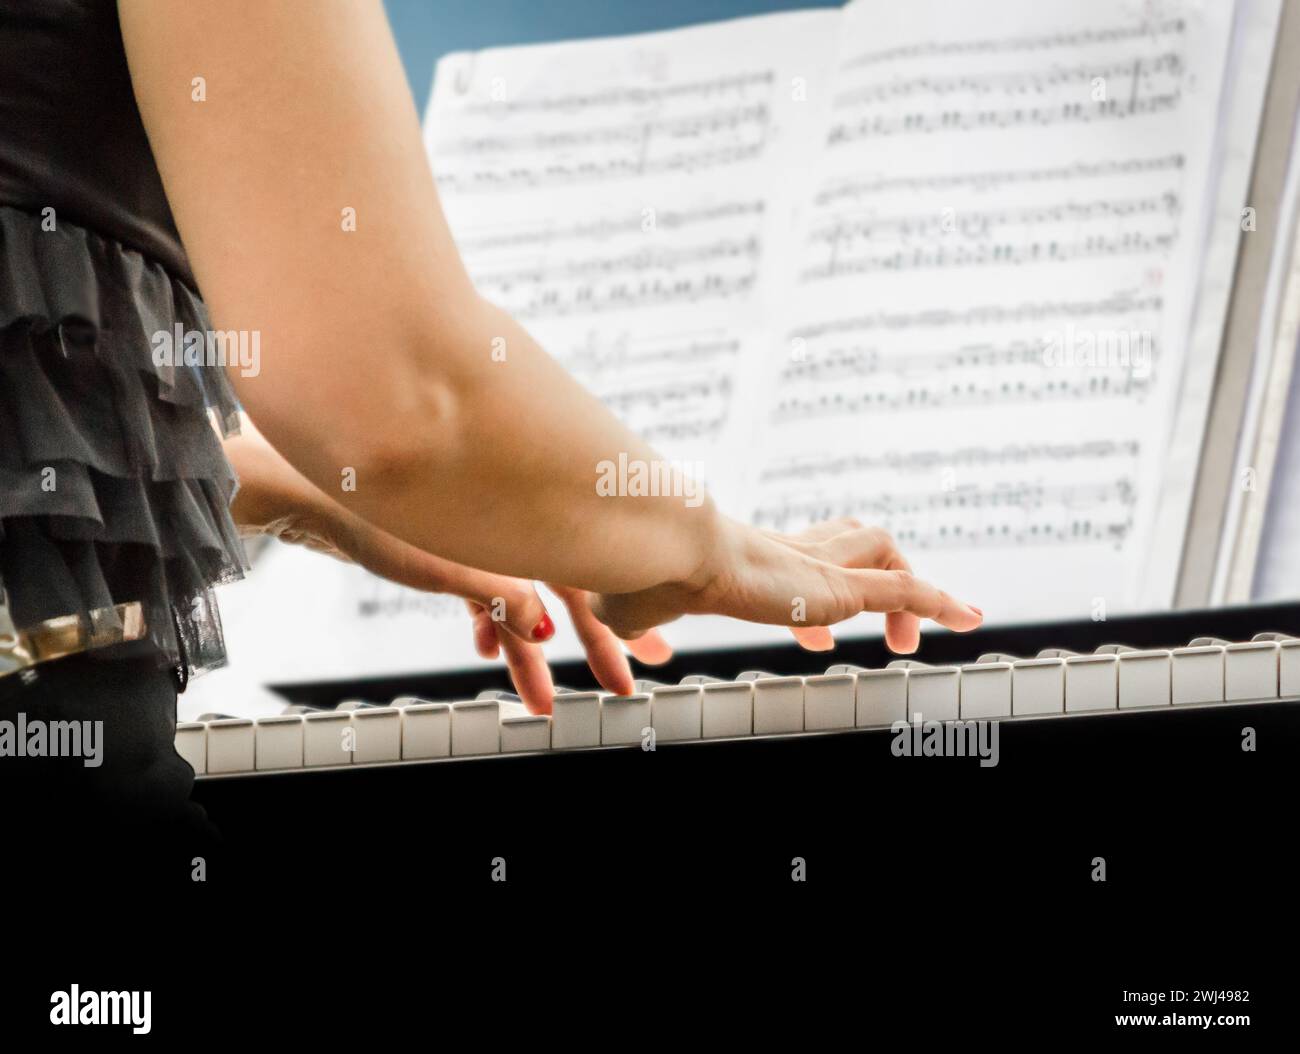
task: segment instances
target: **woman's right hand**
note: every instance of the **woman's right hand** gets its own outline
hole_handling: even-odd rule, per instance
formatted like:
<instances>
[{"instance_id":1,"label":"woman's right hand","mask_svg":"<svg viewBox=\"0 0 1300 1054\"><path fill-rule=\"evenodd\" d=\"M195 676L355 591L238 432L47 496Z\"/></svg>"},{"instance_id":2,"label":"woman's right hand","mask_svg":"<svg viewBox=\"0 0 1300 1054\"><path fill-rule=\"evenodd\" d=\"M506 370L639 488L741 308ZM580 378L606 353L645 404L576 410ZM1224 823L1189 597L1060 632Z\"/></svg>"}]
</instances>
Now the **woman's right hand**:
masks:
<instances>
[{"instance_id":1,"label":"woman's right hand","mask_svg":"<svg viewBox=\"0 0 1300 1054\"><path fill-rule=\"evenodd\" d=\"M886 612L885 641L895 653L912 653L919 645L919 620L925 617L960 633L979 627L983 612L916 578L887 532L846 518L818 524L794 536L765 531L723 519L713 553L689 580L625 594L601 594L593 598L592 609L619 637L627 639L686 614L720 614L748 621L789 626L803 646L822 651L831 645L828 627L864 611Z\"/></svg>"}]
</instances>

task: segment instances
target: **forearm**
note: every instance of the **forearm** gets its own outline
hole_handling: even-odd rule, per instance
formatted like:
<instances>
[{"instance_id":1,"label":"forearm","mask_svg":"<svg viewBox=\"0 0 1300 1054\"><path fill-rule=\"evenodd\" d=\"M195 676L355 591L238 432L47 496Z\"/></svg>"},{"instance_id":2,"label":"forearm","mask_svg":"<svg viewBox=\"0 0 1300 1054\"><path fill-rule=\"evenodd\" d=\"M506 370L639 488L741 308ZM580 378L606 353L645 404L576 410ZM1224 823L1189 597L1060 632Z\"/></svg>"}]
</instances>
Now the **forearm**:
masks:
<instances>
[{"instance_id":1,"label":"forearm","mask_svg":"<svg viewBox=\"0 0 1300 1054\"><path fill-rule=\"evenodd\" d=\"M276 450L270 445L246 415L241 415L241 432L223 440L223 449L239 480L239 487L231 503L231 515L243 535L292 533L311 529L317 523L337 520L344 510L299 472Z\"/></svg>"}]
</instances>

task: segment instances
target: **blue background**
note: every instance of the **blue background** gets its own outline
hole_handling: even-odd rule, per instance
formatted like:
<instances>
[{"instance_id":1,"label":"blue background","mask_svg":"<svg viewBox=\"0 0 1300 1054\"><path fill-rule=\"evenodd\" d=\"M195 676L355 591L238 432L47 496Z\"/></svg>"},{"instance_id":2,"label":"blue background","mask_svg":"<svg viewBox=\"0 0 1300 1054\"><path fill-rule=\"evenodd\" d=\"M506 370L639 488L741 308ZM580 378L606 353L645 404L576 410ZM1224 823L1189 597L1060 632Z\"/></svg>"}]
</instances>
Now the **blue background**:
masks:
<instances>
[{"instance_id":1,"label":"blue background","mask_svg":"<svg viewBox=\"0 0 1300 1054\"><path fill-rule=\"evenodd\" d=\"M384 0L418 109L422 116L429 97L435 60L448 52L489 47L651 31L754 14L810 7L839 7L839 0L467 0L453 3L448 0Z\"/></svg>"}]
</instances>

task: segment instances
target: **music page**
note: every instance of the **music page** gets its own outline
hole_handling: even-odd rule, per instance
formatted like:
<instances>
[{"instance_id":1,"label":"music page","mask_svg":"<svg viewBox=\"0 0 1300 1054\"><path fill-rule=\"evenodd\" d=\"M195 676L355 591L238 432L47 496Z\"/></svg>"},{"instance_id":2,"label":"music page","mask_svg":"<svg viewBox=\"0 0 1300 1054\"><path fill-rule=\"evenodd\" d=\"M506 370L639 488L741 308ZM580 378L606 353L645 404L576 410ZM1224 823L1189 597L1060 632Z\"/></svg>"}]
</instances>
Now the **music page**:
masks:
<instances>
[{"instance_id":1,"label":"music page","mask_svg":"<svg viewBox=\"0 0 1300 1054\"><path fill-rule=\"evenodd\" d=\"M816 519L847 514L889 527L919 574L982 606L990 620L1099 617L1135 604L1153 564L1179 558L1180 539L1151 537L1195 290L1231 6L1103 0L1084 6L1013 0L957 6L928 0L903 6L860 0L846 8L835 88L816 172L797 208L797 246L790 256L787 324L767 350L768 391L759 414L763 444L750 516L764 526L792 530Z\"/></svg>"}]
</instances>

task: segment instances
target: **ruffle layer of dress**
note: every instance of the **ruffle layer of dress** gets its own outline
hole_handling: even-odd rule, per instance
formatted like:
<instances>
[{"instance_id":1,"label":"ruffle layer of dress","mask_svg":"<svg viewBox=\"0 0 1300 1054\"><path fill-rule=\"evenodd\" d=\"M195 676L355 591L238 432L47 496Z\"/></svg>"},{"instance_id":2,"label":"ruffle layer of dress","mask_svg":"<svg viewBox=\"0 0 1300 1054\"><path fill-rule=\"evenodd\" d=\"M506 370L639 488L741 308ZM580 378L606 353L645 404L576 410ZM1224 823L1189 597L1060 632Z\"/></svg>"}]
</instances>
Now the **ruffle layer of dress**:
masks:
<instances>
[{"instance_id":1,"label":"ruffle layer of dress","mask_svg":"<svg viewBox=\"0 0 1300 1054\"><path fill-rule=\"evenodd\" d=\"M226 655L213 586L241 577L248 564L228 507L237 484L212 423L226 436L238 430L238 403L221 366L181 363L155 353L160 334L209 333L210 324L200 297L156 263L127 247L61 221L55 230L43 230L41 215L0 205L0 577L11 618L20 629L74 614L100 626L104 609L133 600L143 603L150 635L169 661L186 663L192 674L223 664Z\"/></svg>"}]
</instances>

